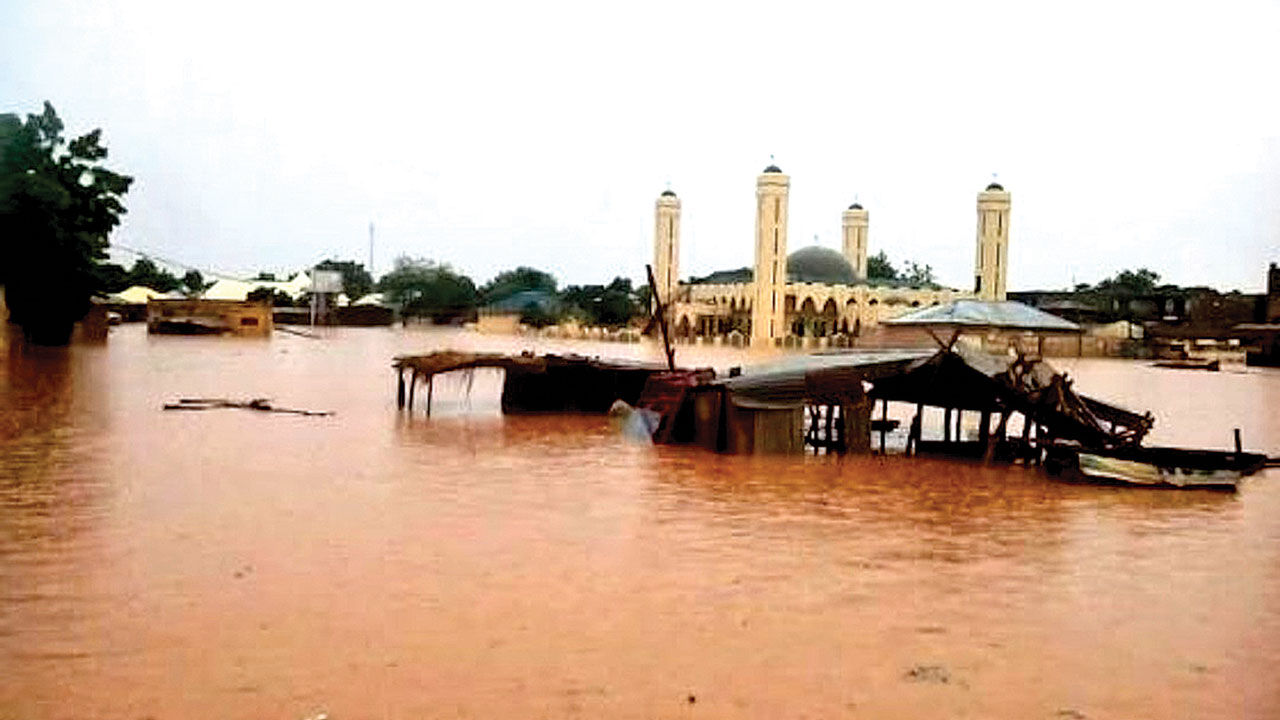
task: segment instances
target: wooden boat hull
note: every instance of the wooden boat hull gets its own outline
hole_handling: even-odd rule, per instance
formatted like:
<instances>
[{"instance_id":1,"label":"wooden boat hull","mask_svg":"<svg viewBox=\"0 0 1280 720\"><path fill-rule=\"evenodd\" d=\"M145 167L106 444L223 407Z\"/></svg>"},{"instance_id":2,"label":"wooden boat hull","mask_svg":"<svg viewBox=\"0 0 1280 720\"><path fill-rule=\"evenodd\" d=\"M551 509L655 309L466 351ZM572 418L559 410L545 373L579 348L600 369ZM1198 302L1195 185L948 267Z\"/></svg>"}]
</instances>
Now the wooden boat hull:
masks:
<instances>
[{"instance_id":1,"label":"wooden boat hull","mask_svg":"<svg viewBox=\"0 0 1280 720\"><path fill-rule=\"evenodd\" d=\"M1054 448L1050 452L1045 465L1058 474L1075 481L1155 487L1236 490L1243 478L1256 472L1267 464L1266 456L1254 453L1151 447L1145 447L1111 450L1093 450Z\"/></svg>"},{"instance_id":2,"label":"wooden boat hull","mask_svg":"<svg viewBox=\"0 0 1280 720\"><path fill-rule=\"evenodd\" d=\"M1230 469L1210 469L1163 466L1154 463L1120 459L1087 453L1079 453L1079 472L1087 478L1137 485L1168 486L1183 488L1197 487L1230 489L1235 490L1243 477L1241 471Z\"/></svg>"}]
</instances>

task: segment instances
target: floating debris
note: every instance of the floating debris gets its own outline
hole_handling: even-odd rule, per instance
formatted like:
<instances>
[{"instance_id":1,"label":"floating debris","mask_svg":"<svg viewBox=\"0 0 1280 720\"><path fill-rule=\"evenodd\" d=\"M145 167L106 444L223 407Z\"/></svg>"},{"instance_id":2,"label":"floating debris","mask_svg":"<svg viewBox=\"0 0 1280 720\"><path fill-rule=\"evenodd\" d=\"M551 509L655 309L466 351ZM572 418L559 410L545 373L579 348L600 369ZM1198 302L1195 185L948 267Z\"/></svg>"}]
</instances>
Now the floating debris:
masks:
<instances>
[{"instance_id":1,"label":"floating debris","mask_svg":"<svg viewBox=\"0 0 1280 720\"><path fill-rule=\"evenodd\" d=\"M929 682L943 684L947 684L951 682L951 676L948 670L944 666L938 665L917 665L908 670L904 676L907 679L916 682Z\"/></svg>"},{"instance_id":2,"label":"floating debris","mask_svg":"<svg viewBox=\"0 0 1280 720\"><path fill-rule=\"evenodd\" d=\"M335 414L330 411L315 411L276 407L272 405L269 398L256 398L245 401L240 401L217 398L180 398L177 402L163 404L163 410L185 410L190 411L220 409L228 408L254 410L264 412L291 414L309 416L329 416Z\"/></svg>"}]
</instances>

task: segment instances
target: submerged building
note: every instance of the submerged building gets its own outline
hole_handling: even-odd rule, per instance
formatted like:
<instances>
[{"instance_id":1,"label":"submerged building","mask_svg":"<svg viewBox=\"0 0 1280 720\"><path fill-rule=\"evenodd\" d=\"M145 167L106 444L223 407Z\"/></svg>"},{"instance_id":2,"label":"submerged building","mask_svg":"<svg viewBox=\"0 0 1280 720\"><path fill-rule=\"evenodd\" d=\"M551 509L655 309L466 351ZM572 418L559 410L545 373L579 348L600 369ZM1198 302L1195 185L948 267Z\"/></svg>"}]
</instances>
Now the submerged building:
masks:
<instances>
[{"instance_id":1,"label":"submerged building","mask_svg":"<svg viewBox=\"0 0 1280 720\"><path fill-rule=\"evenodd\" d=\"M977 249L973 292L931 286L915 287L868 277L869 212L856 201L842 213L842 252L814 245L788 254L788 205L790 177L771 164L757 177L754 267L716 272L698 280L678 281L681 201L672 190L663 191L656 203L654 258L655 288L670 308L670 318L677 337L731 338L758 344L791 344L803 338L852 338L878 326L880 322L917 308L964 298L1004 301L1006 294L1010 209L1010 194L994 181L978 194Z\"/></svg>"}]
</instances>

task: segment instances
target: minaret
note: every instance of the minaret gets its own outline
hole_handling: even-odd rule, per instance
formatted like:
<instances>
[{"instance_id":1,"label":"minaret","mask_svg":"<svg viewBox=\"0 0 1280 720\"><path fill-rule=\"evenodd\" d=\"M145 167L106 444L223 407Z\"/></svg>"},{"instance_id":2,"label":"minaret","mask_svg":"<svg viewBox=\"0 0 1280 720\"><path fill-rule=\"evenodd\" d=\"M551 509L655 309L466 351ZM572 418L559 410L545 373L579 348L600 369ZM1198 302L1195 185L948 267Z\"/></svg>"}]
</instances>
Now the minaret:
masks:
<instances>
[{"instance_id":1,"label":"minaret","mask_svg":"<svg viewBox=\"0 0 1280 720\"><path fill-rule=\"evenodd\" d=\"M770 164L757 179L757 209L753 307L752 318L752 344L771 345L786 335L785 318L785 290L787 279L787 210L789 179L777 166Z\"/></svg>"},{"instance_id":2,"label":"minaret","mask_svg":"<svg viewBox=\"0 0 1280 720\"><path fill-rule=\"evenodd\" d=\"M858 281L865 281L867 277L867 251L868 213L859 203L855 202L843 213L843 249L845 258L853 269Z\"/></svg>"},{"instance_id":3,"label":"minaret","mask_svg":"<svg viewBox=\"0 0 1280 720\"><path fill-rule=\"evenodd\" d=\"M977 252L975 270L975 294L979 300L1005 301L1006 297L1010 211L1010 194L999 184L993 181L978 196Z\"/></svg>"},{"instance_id":4,"label":"minaret","mask_svg":"<svg viewBox=\"0 0 1280 720\"><path fill-rule=\"evenodd\" d=\"M679 230L681 207L680 201L674 192L668 189L661 193L656 203L655 216L654 261L653 268L657 294L665 306L673 302L679 283Z\"/></svg>"}]
</instances>

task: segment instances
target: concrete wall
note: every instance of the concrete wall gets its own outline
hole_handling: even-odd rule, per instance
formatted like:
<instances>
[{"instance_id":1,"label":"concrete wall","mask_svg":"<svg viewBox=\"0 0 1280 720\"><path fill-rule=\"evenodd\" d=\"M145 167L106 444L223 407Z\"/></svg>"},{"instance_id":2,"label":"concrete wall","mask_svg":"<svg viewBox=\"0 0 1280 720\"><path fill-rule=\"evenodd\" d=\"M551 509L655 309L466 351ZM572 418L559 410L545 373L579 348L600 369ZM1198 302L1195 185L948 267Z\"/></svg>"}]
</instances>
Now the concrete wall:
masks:
<instances>
[{"instance_id":1,"label":"concrete wall","mask_svg":"<svg viewBox=\"0 0 1280 720\"><path fill-rule=\"evenodd\" d=\"M148 303L148 321L149 329L161 321L180 321L186 319L196 319L220 325L226 333L242 336L267 336L273 331L272 305L266 302L191 299L187 300L154 300Z\"/></svg>"}]
</instances>

